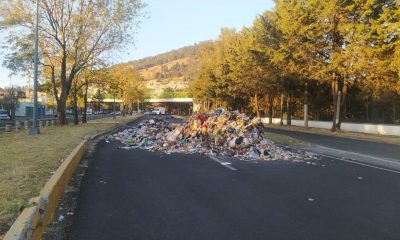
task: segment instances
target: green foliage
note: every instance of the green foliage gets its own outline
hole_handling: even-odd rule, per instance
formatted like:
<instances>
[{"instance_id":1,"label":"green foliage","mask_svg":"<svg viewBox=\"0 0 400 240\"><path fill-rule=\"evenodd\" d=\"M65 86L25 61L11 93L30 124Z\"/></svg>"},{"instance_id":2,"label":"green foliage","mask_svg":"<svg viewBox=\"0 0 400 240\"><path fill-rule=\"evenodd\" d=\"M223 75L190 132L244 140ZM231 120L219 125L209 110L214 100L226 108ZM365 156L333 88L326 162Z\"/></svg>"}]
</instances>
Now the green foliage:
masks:
<instances>
[{"instance_id":1,"label":"green foliage","mask_svg":"<svg viewBox=\"0 0 400 240\"><path fill-rule=\"evenodd\" d=\"M53 93L57 103L58 117L62 124L67 124L66 113L66 103L77 75L87 66L91 60L107 56L107 52L123 48L128 43L133 41L133 35L139 22L138 19L142 16L141 11L145 5L139 0L118 0L114 1L102 0L40 0L38 9L40 61L43 74L47 73L53 87ZM10 53L6 58L6 66L15 71L27 71L32 60L32 38L35 29L36 1L24 0L11 1L2 1L2 6L0 10L0 29L8 29L7 47L10 47Z\"/></svg>"},{"instance_id":2,"label":"green foliage","mask_svg":"<svg viewBox=\"0 0 400 240\"><path fill-rule=\"evenodd\" d=\"M394 123L398 112L400 85L400 30L400 3L395 0L335 0L329 1L307 0L275 0L275 9L258 16L251 27L237 31L230 29L222 29L219 39L198 48L199 62L199 69L190 87L190 92L196 100L202 103L205 108L220 106L247 111L258 112L259 108L270 116L283 110L279 108L280 100L276 98L282 94L298 117L301 113L301 104L305 102L310 103L313 117L318 118L323 115L334 119L339 108L341 118L363 118L370 122L372 114L377 117L388 115ZM340 92L344 93L341 102L336 101ZM348 108L354 112L348 113ZM334 130L337 123L333 123Z\"/></svg>"}]
</instances>

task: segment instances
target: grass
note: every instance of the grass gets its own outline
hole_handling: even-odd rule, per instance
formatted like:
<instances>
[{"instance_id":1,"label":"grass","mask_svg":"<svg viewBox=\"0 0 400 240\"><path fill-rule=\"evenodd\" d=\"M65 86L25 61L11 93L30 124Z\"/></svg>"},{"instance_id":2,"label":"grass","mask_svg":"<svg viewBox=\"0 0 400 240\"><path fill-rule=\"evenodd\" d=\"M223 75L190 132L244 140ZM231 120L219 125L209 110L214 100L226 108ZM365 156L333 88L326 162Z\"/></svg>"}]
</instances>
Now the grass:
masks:
<instances>
[{"instance_id":1,"label":"grass","mask_svg":"<svg viewBox=\"0 0 400 240\"><path fill-rule=\"evenodd\" d=\"M302 147L309 146L311 145L307 142L282 134L273 133L269 132L265 132L264 135L264 137L278 144L293 146Z\"/></svg>"},{"instance_id":2,"label":"grass","mask_svg":"<svg viewBox=\"0 0 400 240\"><path fill-rule=\"evenodd\" d=\"M115 119L110 118L92 121L86 124L53 127L49 127L41 129L41 134L37 136L29 136L25 130L23 131L7 133L0 133L0 240L7 230L30 199L38 194L46 182L62 162L64 157L70 153L80 142L86 136L101 132L119 124L129 122L136 117L128 116L130 117L119 117Z\"/></svg>"},{"instance_id":3,"label":"grass","mask_svg":"<svg viewBox=\"0 0 400 240\"><path fill-rule=\"evenodd\" d=\"M344 131L331 132L329 129L311 128L312 127L307 128L298 126L292 126L268 125L264 125L268 128L286 129L287 130L303 132L320 134L330 136L334 136L354 139L385 143L392 144L400 145L400 137L396 136L388 136L372 134L361 133Z\"/></svg>"}]
</instances>

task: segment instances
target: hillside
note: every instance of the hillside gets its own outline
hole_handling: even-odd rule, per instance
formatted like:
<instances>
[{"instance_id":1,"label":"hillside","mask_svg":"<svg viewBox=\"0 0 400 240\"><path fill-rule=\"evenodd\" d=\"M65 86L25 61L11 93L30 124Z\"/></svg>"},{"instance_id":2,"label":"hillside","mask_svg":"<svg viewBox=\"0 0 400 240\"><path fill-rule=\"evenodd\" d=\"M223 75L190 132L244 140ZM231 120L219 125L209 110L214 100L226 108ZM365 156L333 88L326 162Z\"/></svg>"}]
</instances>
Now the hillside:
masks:
<instances>
[{"instance_id":1,"label":"hillside","mask_svg":"<svg viewBox=\"0 0 400 240\"><path fill-rule=\"evenodd\" d=\"M152 97L171 97L178 96L180 97L187 96L186 89L191 81L194 79L198 64L198 50L205 42L181 48L157 55L129 62L127 64L131 65L134 69L140 73L148 88Z\"/></svg>"}]
</instances>

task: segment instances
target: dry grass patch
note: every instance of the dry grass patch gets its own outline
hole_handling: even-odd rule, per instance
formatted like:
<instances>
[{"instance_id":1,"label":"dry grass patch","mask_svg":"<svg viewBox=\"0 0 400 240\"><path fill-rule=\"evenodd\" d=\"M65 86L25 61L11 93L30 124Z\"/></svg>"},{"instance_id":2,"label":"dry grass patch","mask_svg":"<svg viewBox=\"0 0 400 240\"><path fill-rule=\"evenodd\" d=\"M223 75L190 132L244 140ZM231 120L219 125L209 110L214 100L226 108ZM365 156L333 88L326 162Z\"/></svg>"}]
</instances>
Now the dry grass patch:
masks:
<instances>
[{"instance_id":1,"label":"dry grass patch","mask_svg":"<svg viewBox=\"0 0 400 240\"><path fill-rule=\"evenodd\" d=\"M101 132L122 123L133 121L135 117L129 117L118 117L116 120L111 118L96 120L87 124L81 124L77 126L49 127L41 129L41 134L37 136L29 136L27 131L23 131L7 133L0 133L0 238L7 230L20 211L27 203L29 199L37 195L55 170L58 168L64 157L70 153L86 136Z\"/></svg>"}]
</instances>

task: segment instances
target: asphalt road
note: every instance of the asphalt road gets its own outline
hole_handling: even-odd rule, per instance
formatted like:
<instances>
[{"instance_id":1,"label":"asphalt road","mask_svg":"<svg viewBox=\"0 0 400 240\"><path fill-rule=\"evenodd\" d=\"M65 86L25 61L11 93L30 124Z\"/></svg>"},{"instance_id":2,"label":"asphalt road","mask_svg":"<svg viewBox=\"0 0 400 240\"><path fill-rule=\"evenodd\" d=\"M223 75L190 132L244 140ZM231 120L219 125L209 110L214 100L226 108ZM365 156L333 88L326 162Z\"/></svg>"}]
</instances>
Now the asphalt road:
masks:
<instances>
[{"instance_id":1,"label":"asphalt road","mask_svg":"<svg viewBox=\"0 0 400 240\"><path fill-rule=\"evenodd\" d=\"M341 150L355 152L375 156L400 160L400 146L396 145L383 143L368 141L362 141L354 139L332 136L328 136L320 134L300 132L283 129L269 128L267 126L267 131L280 134L284 134L298 139L306 141L312 144Z\"/></svg>"},{"instance_id":2,"label":"asphalt road","mask_svg":"<svg viewBox=\"0 0 400 240\"><path fill-rule=\"evenodd\" d=\"M203 239L325 239L400 239L400 174L380 170L327 158L322 159L312 164L303 162L297 163L282 161L260 162L232 160L231 169L205 156L176 154L167 155L138 149L124 150L118 149L119 143L115 142L107 143L103 140L98 143L91 163L83 180L72 227L69 234L69 239L136 239L172 239L176 240Z\"/></svg>"}]
</instances>

